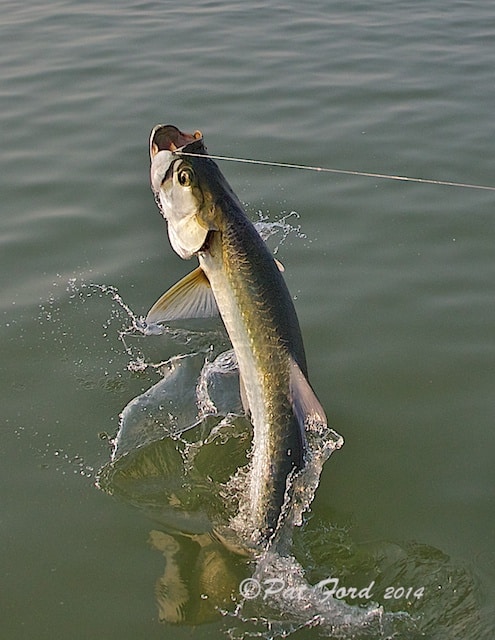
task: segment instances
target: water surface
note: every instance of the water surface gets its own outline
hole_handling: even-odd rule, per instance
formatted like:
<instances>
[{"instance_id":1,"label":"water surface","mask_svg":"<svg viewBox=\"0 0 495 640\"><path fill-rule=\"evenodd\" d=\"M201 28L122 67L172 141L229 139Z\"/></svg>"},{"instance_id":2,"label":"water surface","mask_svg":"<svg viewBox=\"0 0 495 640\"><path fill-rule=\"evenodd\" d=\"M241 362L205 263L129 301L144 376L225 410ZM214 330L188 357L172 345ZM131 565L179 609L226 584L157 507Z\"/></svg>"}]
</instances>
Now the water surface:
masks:
<instances>
[{"instance_id":1,"label":"water surface","mask_svg":"<svg viewBox=\"0 0 495 640\"><path fill-rule=\"evenodd\" d=\"M370 3L308 3L125 2L4 2L0 11L2 64L0 261L3 425L2 434L2 636L8 638L163 638L172 628L160 620L153 587L165 568L163 556L147 541L157 526L146 514L94 487L98 471L110 458L109 438L116 433L122 408L161 379L158 371L128 370L139 344L118 338L130 319L110 291L88 286L92 283L114 288L136 316L143 315L158 296L192 267L173 255L149 188L147 143L150 129L158 122L171 122L186 131L201 128L211 153L493 185L494 161L493 14L487 3L438 0L421 6L401 1ZM495 580L493 436L494 326L493 193L223 163L222 169L254 220L260 211L273 222L295 209L303 235L290 234L277 250L302 323L312 383L334 428L346 443L325 465L309 522L295 535L295 554L313 584L334 572L347 584L376 577L382 586L426 587L420 607L428 638L482 638L493 634ZM267 633L238 617L172 631L180 638ZM153 363L171 357L174 351L148 346L147 354ZM302 624L298 637L319 635ZM400 600L388 609L404 608Z\"/></svg>"}]
</instances>

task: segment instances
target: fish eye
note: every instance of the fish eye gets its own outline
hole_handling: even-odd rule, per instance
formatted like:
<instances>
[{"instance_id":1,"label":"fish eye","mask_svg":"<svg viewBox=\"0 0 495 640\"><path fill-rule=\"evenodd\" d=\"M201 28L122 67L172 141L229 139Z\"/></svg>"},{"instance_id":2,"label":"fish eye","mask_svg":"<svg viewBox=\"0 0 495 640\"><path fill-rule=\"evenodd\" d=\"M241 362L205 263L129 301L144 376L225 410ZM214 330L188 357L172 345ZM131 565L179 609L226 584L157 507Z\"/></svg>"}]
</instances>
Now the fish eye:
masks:
<instances>
[{"instance_id":1,"label":"fish eye","mask_svg":"<svg viewBox=\"0 0 495 640\"><path fill-rule=\"evenodd\" d=\"M183 187L188 187L191 185L193 178L193 172L191 168L184 167L179 170L178 175L178 180L179 184Z\"/></svg>"}]
</instances>

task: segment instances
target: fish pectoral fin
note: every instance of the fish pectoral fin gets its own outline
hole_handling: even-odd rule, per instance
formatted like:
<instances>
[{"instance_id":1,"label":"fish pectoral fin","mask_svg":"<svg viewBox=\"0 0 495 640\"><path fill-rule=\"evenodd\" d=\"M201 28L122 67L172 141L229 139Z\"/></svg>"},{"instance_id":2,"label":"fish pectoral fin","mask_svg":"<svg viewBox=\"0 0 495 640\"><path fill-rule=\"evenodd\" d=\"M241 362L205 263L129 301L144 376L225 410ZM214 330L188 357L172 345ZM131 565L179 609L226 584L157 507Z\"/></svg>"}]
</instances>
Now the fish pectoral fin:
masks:
<instances>
[{"instance_id":1,"label":"fish pectoral fin","mask_svg":"<svg viewBox=\"0 0 495 640\"><path fill-rule=\"evenodd\" d=\"M219 316L218 308L209 282L201 267L197 268L179 281L159 298L149 311L146 317L146 324L152 324L180 319L203 318Z\"/></svg>"},{"instance_id":2,"label":"fish pectoral fin","mask_svg":"<svg viewBox=\"0 0 495 640\"><path fill-rule=\"evenodd\" d=\"M301 429L304 443L305 432L306 426L316 425L327 426L327 421L325 413L319 401L309 383L307 379L294 359L291 357L290 368L290 398L294 413Z\"/></svg>"}]
</instances>

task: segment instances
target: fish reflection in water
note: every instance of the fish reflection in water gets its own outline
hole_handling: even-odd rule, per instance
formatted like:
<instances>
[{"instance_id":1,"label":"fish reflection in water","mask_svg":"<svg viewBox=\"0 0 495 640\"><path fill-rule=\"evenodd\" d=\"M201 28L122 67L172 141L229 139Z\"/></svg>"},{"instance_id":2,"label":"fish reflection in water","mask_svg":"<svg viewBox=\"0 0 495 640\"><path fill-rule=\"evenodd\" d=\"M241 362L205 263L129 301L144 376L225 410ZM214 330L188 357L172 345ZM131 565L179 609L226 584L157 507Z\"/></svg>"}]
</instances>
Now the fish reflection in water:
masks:
<instances>
[{"instance_id":1,"label":"fish reflection in water","mask_svg":"<svg viewBox=\"0 0 495 640\"><path fill-rule=\"evenodd\" d=\"M246 574L245 563L241 564L237 555L230 551L211 533L192 535L188 538L170 535L162 531L152 530L149 541L153 548L161 552L165 559L165 569L163 575L158 579L155 590L160 620L172 623L182 623L197 624L217 619L219 615L219 608L229 608L232 604L232 596L238 592L239 585Z\"/></svg>"}]
</instances>

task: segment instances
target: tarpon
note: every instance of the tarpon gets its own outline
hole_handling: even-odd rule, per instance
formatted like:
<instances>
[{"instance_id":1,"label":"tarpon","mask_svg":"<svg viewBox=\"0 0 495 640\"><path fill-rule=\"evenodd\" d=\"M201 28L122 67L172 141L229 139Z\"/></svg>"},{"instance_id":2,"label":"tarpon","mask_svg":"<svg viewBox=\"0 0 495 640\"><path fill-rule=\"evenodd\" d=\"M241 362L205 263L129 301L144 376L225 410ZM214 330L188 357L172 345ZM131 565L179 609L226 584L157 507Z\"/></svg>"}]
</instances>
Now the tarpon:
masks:
<instances>
[{"instance_id":1,"label":"tarpon","mask_svg":"<svg viewBox=\"0 0 495 640\"><path fill-rule=\"evenodd\" d=\"M156 125L150 136L151 184L158 205L167 223L169 239L174 250L183 259L198 257L199 266L165 293L150 310L146 319L148 324L195 317L208 317L220 314L236 355L239 371L242 403L253 426L253 442L248 483L249 536L255 542L269 541L283 518L285 500L290 499L291 479L304 467L306 443L305 430L312 424L326 425L325 414L308 381L306 359L300 329L293 302L282 275L282 267L273 257L215 162L208 157L201 133L187 134L170 125Z\"/></svg>"}]
</instances>

